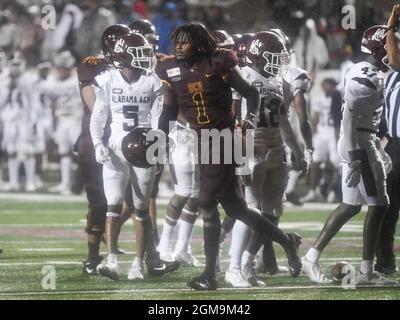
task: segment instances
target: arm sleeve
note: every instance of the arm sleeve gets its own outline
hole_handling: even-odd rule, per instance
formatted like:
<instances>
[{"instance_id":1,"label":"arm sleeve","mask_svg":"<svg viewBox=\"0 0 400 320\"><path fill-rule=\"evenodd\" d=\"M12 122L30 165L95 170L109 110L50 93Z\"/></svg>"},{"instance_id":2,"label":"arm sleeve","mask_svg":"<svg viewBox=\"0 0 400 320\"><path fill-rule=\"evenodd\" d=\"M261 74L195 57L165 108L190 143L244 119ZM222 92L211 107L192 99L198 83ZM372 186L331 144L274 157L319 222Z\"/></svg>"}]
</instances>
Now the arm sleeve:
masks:
<instances>
[{"instance_id":1,"label":"arm sleeve","mask_svg":"<svg viewBox=\"0 0 400 320\"><path fill-rule=\"evenodd\" d=\"M109 111L109 101L106 89L100 88L96 88L96 99L90 121L90 132L92 139L93 144L96 145L102 142L103 132L104 134L104 128L106 124Z\"/></svg>"}]
</instances>

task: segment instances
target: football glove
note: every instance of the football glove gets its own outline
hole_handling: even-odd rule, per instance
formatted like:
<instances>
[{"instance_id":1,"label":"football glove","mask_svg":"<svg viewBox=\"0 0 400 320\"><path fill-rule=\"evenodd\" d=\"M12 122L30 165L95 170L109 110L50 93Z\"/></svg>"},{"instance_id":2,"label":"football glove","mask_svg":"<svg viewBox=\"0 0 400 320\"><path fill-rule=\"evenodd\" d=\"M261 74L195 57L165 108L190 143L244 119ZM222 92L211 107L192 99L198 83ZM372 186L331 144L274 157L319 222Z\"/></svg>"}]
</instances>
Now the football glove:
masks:
<instances>
[{"instance_id":1,"label":"football glove","mask_svg":"<svg viewBox=\"0 0 400 320\"><path fill-rule=\"evenodd\" d=\"M359 160L354 160L349 163L349 167L345 180L346 185L351 188L354 188L359 184L361 176L361 161Z\"/></svg>"},{"instance_id":2,"label":"football glove","mask_svg":"<svg viewBox=\"0 0 400 320\"><path fill-rule=\"evenodd\" d=\"M255 115L251 113L248 113L243 121L242 119L241 121L240 126L244 132L245 131L248 129L254 129L255 125Z\"/></svg>"},{"instance_id":3,"label":"football glove","mask_svg":"<svg viewBox=\"0 0 400 320\"><path fill-rule=\"evenodd\" d=\"M393 167L393 164L390 156L382 149L381 152L382 159L383 161L386 174L388 174L392 171Z\"/></svg>"},{"instance_id":4,"label":"football glove","mask_svg":"<svg viewBox=\"0 0 400 320\"><path fill-rule=\"evenodd\" d=\"M110 158L109 150L108 147L104 146L105 145L101 142L98 142L98 143L94 145L95 151L95 157L97 162L103 164L109 160Z\"/></svg>"}]
</instances>

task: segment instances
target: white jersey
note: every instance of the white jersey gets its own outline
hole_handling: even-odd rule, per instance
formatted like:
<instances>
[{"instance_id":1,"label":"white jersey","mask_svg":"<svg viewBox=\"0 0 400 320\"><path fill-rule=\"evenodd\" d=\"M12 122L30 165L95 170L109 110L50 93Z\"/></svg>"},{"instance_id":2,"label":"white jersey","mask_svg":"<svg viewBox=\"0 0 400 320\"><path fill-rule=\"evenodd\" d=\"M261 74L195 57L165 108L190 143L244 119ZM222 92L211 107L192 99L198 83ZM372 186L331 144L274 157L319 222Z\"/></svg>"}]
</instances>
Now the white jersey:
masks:
<instances>
[{"instance_id":1,"label":"white jersey","mask_svg":"<svg viewBox=\"0 0 400 320\"><path fill-rule=\"evenodd\" d=\"M78 80L74 73L70 77L64 80L59 80L52 77L45 81L41 85L41 91L51 98L55 100L55 116L59 119L67 120L80 121L82 114L82 104L79 89Z\"/></svg>"},{"instance_id":2,"label":"white jersey","mask_svg":"<svg viewBox=\"0 0 400 320\"><path fill-rule=\"evenodd\" d=\"M344 97L344 103L342 107L343 113L343 119L341 125L341 136L344 135L347 141L346 148L352 150L357 146L351 145L351 137L345 135L350 135L356 138L359 147L366 148L369 141L375 139L375 134L378 130L379 125L383 109L383 100L384 80L383 76L377 68L367 62L362 62L352 66L349 70L345 78Z\"/></svg>"},{"instance_id":3,"label":"white jersey","mask_svg":"<svg viewBox=\"0 0 400 320\"><path fill-rule=\"evenodd\" d=\"M320 134L328 131L334 129L334 125L332 117L331 109L332 103L332 97L322 94L312 100L311 109L312 113L318 113L317 134Z\"/></svg>"},{"instance_id":4,"label":"white jersey","mask_svg":"<svg viewBox=\"0 0 400 320\"><path fill-rule=\"evenodd\" d=\"M159 111L162 91L162 82L154 72L143 73L137 81L131 84L126 81L119 70L111 70L98 75L95 79L99 87L96 90L96 100L91 121L91 132L93 140L100 140L103 135L102 131L109 111L111 115L111 136L120 140L132 130L136 126L140 126L149 128L155 126L154 119Z\"/></svg>"},{"instance_id":5,"label":"white jersey","mask_svg":"<svg viewBox=\"0 0 400 320\"><path fill-rule=\"evenodd\" d=\"M309 79L306 71L298 67L296 67L289 65L287 72L284 78L290 85L290 94L291 100L288 102L292 102L294 97L301 91L308 92L310 88L310 79Z\"/></svg>"},{"instance_id":6,"label":"white jersey","mask_svg":"<svg viewBox=\"0 0 400 320\"><path fill-rule=\"evenodd\" d=\"M243 77L253 86L257 88L260 94L261 102L260 109L256 118L256 128L254 132L254 141L256 149L262 149L280 146L282 146L283 142L280 131L280 117L282 113L283 93L283 80L279 77L272 77L266 78L251 68L246 66L242 70ZM244 98L242 102L246 103Z\"/></svg>"}]
</instances>

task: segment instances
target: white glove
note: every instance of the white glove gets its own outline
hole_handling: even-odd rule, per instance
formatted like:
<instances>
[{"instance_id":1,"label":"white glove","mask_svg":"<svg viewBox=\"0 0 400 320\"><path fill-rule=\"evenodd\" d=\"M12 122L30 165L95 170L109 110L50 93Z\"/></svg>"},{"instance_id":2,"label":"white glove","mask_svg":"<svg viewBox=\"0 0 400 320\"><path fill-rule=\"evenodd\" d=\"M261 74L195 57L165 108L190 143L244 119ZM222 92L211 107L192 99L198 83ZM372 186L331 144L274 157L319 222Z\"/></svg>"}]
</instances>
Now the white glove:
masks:
<instances>
[{"instance_id":1,"label":"white glove","mask_svg":"<svg viewBox=\"0 0 400 320\"><path fill-rule=\"evenodd\" d=\"M108 147L104 146L105 145L101 142L99 142L94 146L95 148L95 157L97 162L103 164L109 160L110 158L109 151Z\"/></svg>"},{"instance_id":2,"label":"white glove","mask_svg":"<svg viewBox=\"0 0 400 320\"><path fill-rule=\"evenodd\" d=\"M349 188L354 188L359 184L361 176L361 167L360 169L361 161L359 160L354 160L349 163L349 168L346 177L345 182Z\"/></svg>"}]
</instances>

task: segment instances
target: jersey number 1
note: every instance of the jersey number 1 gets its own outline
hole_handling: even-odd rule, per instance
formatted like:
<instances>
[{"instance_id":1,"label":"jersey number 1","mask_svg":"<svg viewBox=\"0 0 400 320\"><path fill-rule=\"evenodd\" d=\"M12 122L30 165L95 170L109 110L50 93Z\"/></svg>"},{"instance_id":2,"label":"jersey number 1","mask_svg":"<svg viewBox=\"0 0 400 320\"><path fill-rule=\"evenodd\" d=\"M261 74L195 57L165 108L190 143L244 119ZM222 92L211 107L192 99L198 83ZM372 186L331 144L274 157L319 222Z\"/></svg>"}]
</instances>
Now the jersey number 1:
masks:
<instances>
[{"instance_id":1,"label":"jersey number 1","mask_svg":"<svg viewBox=\"0 0 400 320\"><path fill-rule=\"evenodd\" d=\"M195 92L197 93L193 94L192 99L196 106L197 110L197 120L198 124L205 124L210 122L209 117L207 114L206 109L206 107L204 103L203 96L201 92Z\"/></svg>"},{"instance_id":2,"label":"jersey number 1","mask_svg":"<svg viewBox=\"0 0 400 320\"><path fill-rule=\"evenodd\" d=\"M126 120L123 124L123 130L126 131L130 131L138 125L138 111L139 107L136 105L124 105L123 108L123 113L124 117Z\"/></svg>"}]
</instances>

